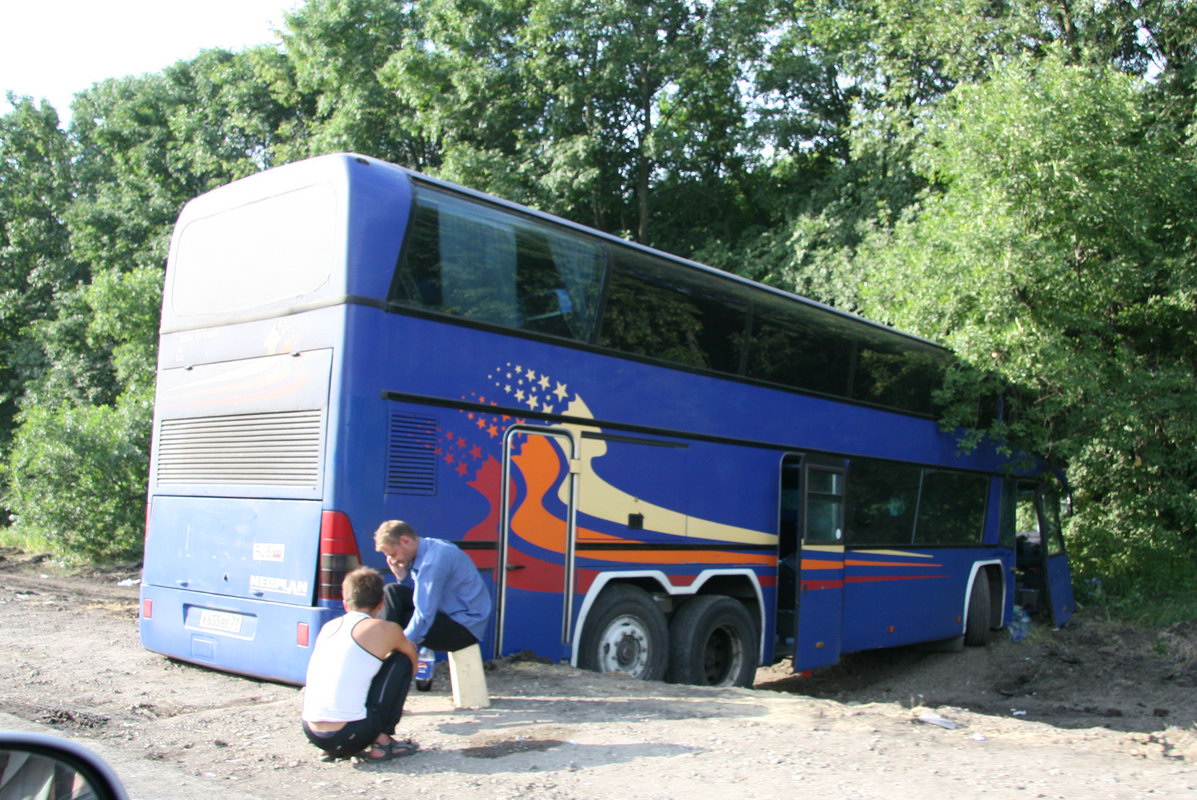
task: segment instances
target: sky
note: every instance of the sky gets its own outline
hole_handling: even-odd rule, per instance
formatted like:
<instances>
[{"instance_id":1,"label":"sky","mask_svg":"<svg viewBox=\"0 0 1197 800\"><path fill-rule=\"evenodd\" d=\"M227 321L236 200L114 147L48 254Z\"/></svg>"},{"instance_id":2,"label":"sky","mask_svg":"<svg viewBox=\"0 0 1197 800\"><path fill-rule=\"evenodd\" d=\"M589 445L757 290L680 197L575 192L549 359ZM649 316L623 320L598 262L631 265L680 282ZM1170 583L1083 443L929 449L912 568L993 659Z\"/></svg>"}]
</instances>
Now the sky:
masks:
<instances>
[{"instance_id":1,"label":"sky","mask_svg":"<svg viewBox=\"0 0 1197 800\"><path fill-rule=\"evenodd\" d=\"M0 114L11 108L4 99L8 91L49 101L65 121L73 94L107 78L156 72L179 60L193 58L200 50L217 47L235 50L258 44L278 42L274 31L282 27L284 13L302 5L302 0L0 0Z\"/></svg>"}]
</instances>

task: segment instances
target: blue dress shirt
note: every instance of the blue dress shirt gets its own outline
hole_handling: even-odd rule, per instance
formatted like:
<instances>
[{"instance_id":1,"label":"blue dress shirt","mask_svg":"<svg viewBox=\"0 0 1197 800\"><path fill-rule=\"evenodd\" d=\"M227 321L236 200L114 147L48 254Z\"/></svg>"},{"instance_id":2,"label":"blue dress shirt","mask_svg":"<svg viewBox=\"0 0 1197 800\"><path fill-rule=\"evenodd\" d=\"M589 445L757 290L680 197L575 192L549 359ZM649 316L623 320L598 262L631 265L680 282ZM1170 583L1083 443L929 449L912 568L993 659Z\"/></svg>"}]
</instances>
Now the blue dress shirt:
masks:
<instances>
[{"instance_id":1,"label":"blue dress shirt","mask_svg":"<svg viewBox=\"0 0 1197 800\"><path fill-rule=\"evenodd\" d=\"M414 612L405 629L405 634L417 647L422 642L437 613L441 611L464 627L480 641L483 637L491 610L490 595L473 562L464 552L451 542L439 539L420 537L417 552L404 583L412 583Z\"/></svg>"}]
</instances>

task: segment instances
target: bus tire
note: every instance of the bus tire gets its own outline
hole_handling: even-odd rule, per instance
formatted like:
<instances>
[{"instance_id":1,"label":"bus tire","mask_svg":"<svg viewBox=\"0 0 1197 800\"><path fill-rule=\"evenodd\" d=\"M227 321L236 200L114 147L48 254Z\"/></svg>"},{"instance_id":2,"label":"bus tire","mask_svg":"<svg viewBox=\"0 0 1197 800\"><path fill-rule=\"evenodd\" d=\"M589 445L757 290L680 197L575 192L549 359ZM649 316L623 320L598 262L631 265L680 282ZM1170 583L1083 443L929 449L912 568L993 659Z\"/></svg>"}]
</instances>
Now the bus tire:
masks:
<instances>
[{"instance_id":1,"label":"bus tire","mask_svg":"<svg viewBox=\"0 0 1197 800\"><path fill-rule=\"evenodd\" d=\"M755 623L743 604L733 598L721 595L701 595L690 600L675 613L670 623L670 656L669 681L676 683L726 687L731 686L752 687L757 666L757 635Z\"/></svg>"},{"instance_id":2,"label":"bus tire","mask_svg":"<svg viewBox=\"0 0 1197 800\"><path fill-rule=\"evenodd\" d=\"M990 607L990 590L989 581L985 571L981 569L975 577L968 601L964 639L967 646L984 646L988 644L991 638Z\"/></svg>"},{"instance_id":3,"label":"bus tire","mask_svg":"<svg viewBox=\"0 0 1197 800\"><path fill-rule=\"evenodd\" d=\"M578 662L582 668L598 672L617 672L645 680L663 680L668 664L669 633L664 615L650 594L637 586L618 584L604 589L590 611L583 630Z\"/></svg>"}]
</instances>

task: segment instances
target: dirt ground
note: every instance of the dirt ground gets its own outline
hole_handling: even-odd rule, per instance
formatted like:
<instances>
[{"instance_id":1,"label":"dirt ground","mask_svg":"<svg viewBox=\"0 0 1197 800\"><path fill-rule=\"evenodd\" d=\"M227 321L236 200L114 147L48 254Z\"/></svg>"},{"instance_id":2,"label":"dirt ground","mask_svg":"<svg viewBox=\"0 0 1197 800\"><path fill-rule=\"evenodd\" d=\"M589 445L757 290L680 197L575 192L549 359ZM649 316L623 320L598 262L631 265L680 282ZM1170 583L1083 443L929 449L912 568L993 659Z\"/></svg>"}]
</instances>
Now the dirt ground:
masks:
<instances>
[{"instance_id":1,"label":"dirt ground","mask_svg":"<svg viewBox=\"0 0 1197 800\"><path fill-rule=\"evenodd\" d=\"M1197 621L1158 631L1131 630L1081 613L1076 624L1055 632L1039 625L1020 643L1003 636L988 647L943 654L907 649L860 654L810 677L793 677L784 663L758 671L756 689L713 690L644 682L516 658L495 662L487 674L493 706L479 710L453 710L443 665L432 692L410 694L403 724L423 750L387 764L324 763L304 740L298 726L299 690L177 663L139 647L136 630L137 568L70 575L48 561L0 548L0 729L52 732L77 740L110 761L135 799L224 800L333 797L506 798L772 798L789 795L938 800L974 793L997 798L1113 798L1178 797L1197 792Z\"/></svg>"}]
</instances>

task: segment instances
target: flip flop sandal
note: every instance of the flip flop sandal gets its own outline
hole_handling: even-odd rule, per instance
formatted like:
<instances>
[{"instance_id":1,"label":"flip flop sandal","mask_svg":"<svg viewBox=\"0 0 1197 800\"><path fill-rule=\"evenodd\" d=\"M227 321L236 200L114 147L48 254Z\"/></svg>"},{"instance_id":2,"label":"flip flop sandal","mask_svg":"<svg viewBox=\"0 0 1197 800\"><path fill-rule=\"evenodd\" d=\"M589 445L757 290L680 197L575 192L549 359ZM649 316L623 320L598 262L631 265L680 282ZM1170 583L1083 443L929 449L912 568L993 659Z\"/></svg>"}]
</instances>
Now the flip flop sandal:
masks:
<instances>
[{"instance_id":1,"label":"flip flop sandal","mask_svg":"<svg viewBox=\"0 0 1197 800\"><path fill-rule=\"evenodd\" d=\"M374 744L356 757L359 762L370 763L375 763L413 754L419 750L419 745L411 740L398 741L393 739L385 745ZM384 754L378 757L369 757L369 751L375 749L379 750Z\"/></svg>"}]
</instances>

